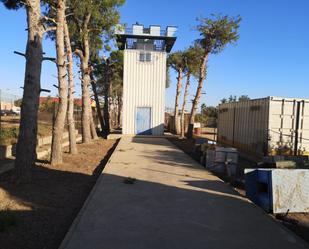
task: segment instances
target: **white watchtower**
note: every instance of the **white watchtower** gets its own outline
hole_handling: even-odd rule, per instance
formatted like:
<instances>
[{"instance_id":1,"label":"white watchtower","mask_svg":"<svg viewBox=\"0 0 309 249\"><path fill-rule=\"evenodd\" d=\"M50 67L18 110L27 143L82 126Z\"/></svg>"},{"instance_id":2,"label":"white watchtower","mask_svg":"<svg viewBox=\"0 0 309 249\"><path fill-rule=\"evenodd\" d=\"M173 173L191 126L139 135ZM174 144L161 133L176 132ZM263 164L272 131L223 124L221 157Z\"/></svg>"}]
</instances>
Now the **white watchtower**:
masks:
<instances>
[{"instance_id":1,"label":"white watchtower","mask_svg":"<svg viewBox=\"0 0 309 249\"><path fill-rule=\"evenodd\" d=\"M123 87L123 101L122 134L139 135L163 135L164 131L165 92L166 84L166 65L167 53L170 52L176 39L175 34L177 28L173 26L169 26L162 31L160 26L152 25L145 29L143 25L135 24L130 29L118 30L116 33L117 41L119 49L124 50L124 64Z\"/></svg>"}]
</instances>

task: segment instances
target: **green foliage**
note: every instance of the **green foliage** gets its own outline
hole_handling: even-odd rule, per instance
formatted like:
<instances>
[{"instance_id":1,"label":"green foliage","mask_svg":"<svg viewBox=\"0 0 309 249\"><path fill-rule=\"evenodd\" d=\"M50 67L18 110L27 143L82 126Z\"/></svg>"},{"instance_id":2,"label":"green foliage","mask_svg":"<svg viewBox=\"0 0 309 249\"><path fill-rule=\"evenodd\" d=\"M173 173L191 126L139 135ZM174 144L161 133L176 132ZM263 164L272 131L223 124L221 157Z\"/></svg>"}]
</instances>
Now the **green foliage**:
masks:
<instances>
[{"instance_id":1,"label":"green foliage","mask_svg":"<svg viewBox=\"0 0 309 249\"><path fill-rule=\"evenodd\" d=\"M208 117L199 113L195 115L195 122L200 122L198 123L206 124L208 119Z\"/></svg>"},{"instance_id":2,"label":"green foliage","mask_svg":"<svg viewBox=\"0 0 309 249\"><path fill-rule=\"evenodd\" d=\"M228 100L225 98L221 99L220 102L221 104L228 103Z\"/></svg>"},{"instance_id":3,"label":"green foliage","mask_svg":"<svg viewBox=\"0 0 309 249\"><path fill-rule=\"evenodd\" d=\"M236 95L232 96L234 95L230 95L228 99L228 101L229 103L234 102L238 101L237 100L237 96Z\"/></svg>"},{"instance_id":4,"label":"green foliage","mask_svg":"<svg viewBox=\"0 0 309 249\"><path fill-rule=\"evenodd\" d=\"M183 72L185 72L187 68L187 66L185 54L183 51L178 51L173 53L172 53L168 56L167 63L168 67L170 67L177 72L179 72L181 70Z\"/></svg>"},{"instance_id":5,"label":"green foliage","mask_svg":"<svg viewBox=\"0 0 309 249\"><path fill-rule=\"evenodd\" d=\"M84 41L85 37L89 38L90 44L90 54L95 57L98 55L100 50L104 47L108 50L108 46L105 44L103 44L103 40L107 40L111 39L114 33L114 29L115 25L119 22L120 17L118 7L124 4L124 0L85 0L81 1L77 0L69 0L67 4L69 9L69 12L73 14L68 19L69 28L71 36L73 50L76 49L84 50ZM87 23L87 18L89 20Z\"/></svg>"},{"instance_id":6,"label":"green foliage","mask_svg":"<svg viewBox=\"0 0 309 249\"><path fill-rule=\"evenodd\" d=\"M218 116L218 111L217 107L211 106L207 106L204 104L202 104L201 109L201 113L204 117L205 116L213 118L217 118Z\"/></svg>"},{"instance_id":7,"label":"green foliage","mask_svg":"<svg viewBox=\"0 0 309 249\"><path fill-rule=\"evenodd\" d=\"M24 6L24 2L20 0L0 0L0 2L2 2L5 6L6 8L16 10Z\"/></svg>"},{"instance_id":8,"label":"green foliage","mask_svg":"<svg viewBox=\"0 0 309 249\"><path fill-rule=\"evenodd\" d=\"M115 50L117 51L113 51L110 55L110 59L109 68L110 66L109 73L109 78L110 82L112 85L112 92L109 94L120 96L122 95L123 79L123 51Z\"/></svg>"},{"instance_id":9,"label":"green foliage","mask_svg":"<svg viewBox=\"0 0 309 249\"><path fill-rule=\"evenodd\" d=\"M17 107L21 107L22 102L22 98L20 99L18 99L14 101L14 105Z\"/></svg>"},{"instance_id":10,"label":"green foliage","mask_svg":"<svg viewBox=\"0 0 309 249\"><path fill-rule=\"evenodd\" d=\"M192 46L191 46L187 49L184 52L183 56L186 64L187 72L191 74L195 77L198 77L199 70L199 66L200 62L203 58L203 49L199 46L196 44Z\"/></svg>"},{"instance_id":11,"label":"green foliage","mask_svg":"<svg viewBox=\"0 0 309 249\"><path fill-rule=\"evenodd\" d=\"M250 97L247 95L241 95L240 97L239 95L238 101L242 102L240 101L246 101L250 100Z\"/></svg>"},{"instance_id":12,"label":"green foliage","mask_svg":"<svg viewBox=\"0 0 309 249\"><path fill-rule=\"evenodd\" d=\"M235 17L231 17L218 15L212 15L212 18L200 18L197 20L201 23L195 28L200 32L200 38L196 40L196 43L200 45L204 49L206 54L211 53L216 54L220 52L225 48L227 44L231 43L235 43L239 38L238 32L239 24L241 20L240 16Z\"/></svg>"},{"instance_id":13,"label":"green foliage","mask_svg":"<svg viewBox=\"0 0 309 249\"><path fill-rule=\"evenodd\" d=\"M203 126L212 127L216 127L217 125L218 112L218 108L213 106L206 106L206 104L202 104L201 107L201 113L196 114L195 117L195 121L203 124Z\"/></svg>"},{"instance_id":14,"label":"green foliage","mask_svg":"<svg viewBox=\"0 0 309 249\"><path fill-rule=\"evenodd\" d=\"M109 58L105 59L101 58L97 58L97 60L92 62L94 70L93 72L95 77L97 80L97 87L100 93L104 92L104 88L111 86L112 92L110 92L111 97L116 95L121 97L122 93L123 81L123 51L117 50L111 52Z\"/></svg>"},{"instance_id":15,"label":"green foliage","mask_svg":"<svg viewBox=\"0 0 309 249\"><path fill-rule=\"evenodd\" d=\"M0 145L3 145L15 143L18 137L19 129L16 127L12 127L14 128L2 128L0 134Z\"/></svg>"},{"instance_id":16,"label":"green foliage","mask_svg":"<svg viewBox=\"0 0 309 249\"><path fill-rule=\"evenodd\" d=\"M247 95L242 95L237 98L237 96L235 95L230 95L228 99L224 98L220 100L220 103L230 103L240 101L240 102L242 101L246 101L250 100L250 97Z\"/></svg>"}]
</instances>

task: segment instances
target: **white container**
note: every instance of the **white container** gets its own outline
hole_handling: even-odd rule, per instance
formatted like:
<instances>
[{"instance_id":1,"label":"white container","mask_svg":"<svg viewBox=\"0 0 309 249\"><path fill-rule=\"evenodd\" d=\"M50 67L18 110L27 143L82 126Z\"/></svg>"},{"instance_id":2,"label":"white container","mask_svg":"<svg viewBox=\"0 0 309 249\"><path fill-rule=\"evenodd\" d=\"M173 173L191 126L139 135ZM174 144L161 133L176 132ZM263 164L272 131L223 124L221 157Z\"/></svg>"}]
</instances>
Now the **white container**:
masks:
<instances>
[{"instance_id":1,"label":"white container","mask_svg":"<svg viewBox=\"0 0 309 249\"><path fill-rule=\"evenodd\" d=\"M218 142L235 147L239 150L257 158L261 158L268 155L276 155L280 154L287 155L305 155L309 154L309 99L300 99L272 97L238 102L219 104L218 127Z\"/></svg>"},{"instance_id":2,"label":"white container","mask_svg":"<svg viewBox=\"0 0 309 249\"><path fill-rule=\"evenodd\" d=\"M177 29L177 27L173 26L168 26L166 30L166 36L170 37L174 37L176 33Z\"/></svg>"},{"instance_id":3,"label":"white container","mask_svg":"<svg viewBox=\"0 0 309 249\"><path fill-rule=\"evenodd\" d=\"M134 24L132 27L132 33L135 35L141 35L145 32L143 32L144 26L142 25Z\"/></svg>"},{"instance_id":4,"label":"white container","mask_svg":"<svg viewBox=\"0 0 309 249\"><path fill-rule=\"evenodd\" d=\"M152 25L150 27L150 35L153 36L160 36L160 26Z\"/></svg>"}]
</instances>

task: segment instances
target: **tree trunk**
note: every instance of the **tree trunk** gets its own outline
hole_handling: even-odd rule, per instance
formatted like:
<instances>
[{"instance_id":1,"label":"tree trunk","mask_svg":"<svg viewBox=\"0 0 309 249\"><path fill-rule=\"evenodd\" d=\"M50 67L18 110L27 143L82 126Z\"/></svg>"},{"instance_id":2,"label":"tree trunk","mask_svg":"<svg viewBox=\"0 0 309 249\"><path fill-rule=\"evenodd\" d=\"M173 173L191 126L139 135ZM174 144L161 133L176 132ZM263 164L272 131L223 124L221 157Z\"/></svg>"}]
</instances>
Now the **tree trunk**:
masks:
<instances>
[{"instance_id":1,"label":"tree trunk","mask_svg":"<svg viewBox=\"0 0 309 249\"><path fill-rule=\"evenodd\" d=\"M182 107L181 112L181 138L184 138L185 136L185 107L187 103L188 92L190 84L190 77L191 75L188 71L187 78L185 88L184 94Z\"/></svg>"},{"instance_id":2,"label":"tree trunk","mask_svg":"<svg viewBox=\"0 0 309 249\"><path fill-rule=\"evenodd\" d=\"M118 109L117 118L118 128L122 127L121 126L121 121L122 105L122 97L120 96L118 96Z\"/></svg>"},{"instance_id":3,"label":"tree trunk","mask_svg":"<svg viewBox=\"0 0 309 249\"><path fill-rule=\"evenodd\" d=\"M101 128L101 134L104 127L104 122L101 110L100 102L98 96L96 85L96 82L95 84L94 79L92 75L91 76L91 82L92 90L94 95L96 106L97 113Z\"/></svg>"},{"instance_id":4,"label":"tree trunk","mask_svg":"<svg viewBox=\"0 0 309 249\"><path fill-rule=\"evenodd\" d=\"M209 53L206 53L203 59L202 60L199 71L199 79L196 94L194 98L190 115L190 121L187 135L189 139L193 137L193 128L195 120L195 116L198 105L202 91L204 80L205 82L206 74L206 69Z\"/></svg>"},{"instance_id":5,"label":"tree trunk","mask_svg":"<svg viewBox=\"0 0 309 249\"><path fill-rule=\"evenodd\" d=\"M174 118L175 126L175 132L176 134L180 134L180 128L179 111L179 98L181 93L182 87L182 69L180 69L178 70L177 85L176 89L175 106L175 114Z\"/></svg>"},{"instance_id":6,"label":"tree trunk","mask_svg":"<svg viewBox=\"0 0 309 249\"><path fill-rule=\"evenodd\" d=\"M106 138L110 131L110 124L109 107L109 68L108 70L109 65L107 64L105 67L106 82L105 83L103 88L104 90L104 105L103 109L104 121L104 125L103 134Z\"/></svg>"},{"instance_id":7,"label":"tree trunk","mask_svg":"<svg viewBox=\"0 0 309 249\"><path fill-rule=\"evenodd\" d=\"M114 98L112 96L112 85L111 83L107 85L109 86L108 90L108 95L110 96L109 98L109 102L108 106L109 105L108 109L109 113L109 128L112 129L114 128L114 114L113 116L114 108Z\"/></svg>"},{"instance_id":8,"label":"tree trunk","mask_svg":"<svg viewBox=\"0 0 309 249\"><path fill-rule=\"evenodd\" d=\"M40 91L41 87L40 82L41 70L43 55L42 46L43 26L41 20L40 0L28 0L26 3L26 7L28 35L25 58L26 56L26 63L24 85L24 89L21 108L21 115L18 140L17 144L15 166L15 173L16 181L20 183L30 182L31 178L31 170L35 163L36 159L37 131L37 123L39 103Z\"/></svg>"},{"instance_id":9,"label":"tree trunk","mask_svg":"<svg viewBox=\"0 0 309 249\"><path fill-rule=\"evenodd\" d=\"M66 79L67 70L65 56L64 30L65 22L65 8L66 10L65 0L58 0L57 4L56 23L57 21L56 40L57 66L58 74L58 80L59 102L55 122L53 129L52 143L51 156L51 165L57 165L62 163L62 144L65 121L67 111L68 97L68 87Z\"/></svg>"},{"instance_id":10,"label":"tree trunk","mask_svg":"<svg viewBox=\"0 0 309 249\"><path fill-rule=\"evenodd\" d=\"M74 116L74 83L73 62L73 57L70 38L67 22L65 19L64 31L65 37L65 44L67 56L68 66L67 65L68 81L69 85L68 100L68 107L67 114L69 133L69 150L70 154L77 154L76 137L75 121Z\"/></svg>"},{"instance_id":11,"label":"tree trunk","mask_svg":"<svg viewBox=\"0 0 309 249\"><path fill-rule=\"evenodd\" d=\"M88 72L87 74L88 67L88 63L83 62L82 69L83 74L82 87L82 139L83 143L90 143L91 141L90 118L90 100L89 91L90 77Z\"/></svg>"},{"instance_id":12,"label":"tree trunk","mask_svg":"<svg viewBox=\"0 0 309 249\"><path fill-rule=\"evenodd\" d=\"M98 139L97 133L94 121L93 118L92 109L91 107L90 114L90 126L92 138L95 140Z\"/></svg>"},{"instance_id":13,"label":"tree trunk","mask_svg":"<svg viewBox=\"0 0 309 249\"><path fill-rule=\"evenodd\" d=\"M89 88L91 81L90 75L91 71L90 67L89 66L90 52L89 39L89 34L88 25L91 17L91 13L86 13L82 27L81 34L83 38L82 50L78 54L81 59L82 84L82 139L83 143L91 143L90 115L91 108L90 105L90 99Z\"/></svg>"}]
</instances>

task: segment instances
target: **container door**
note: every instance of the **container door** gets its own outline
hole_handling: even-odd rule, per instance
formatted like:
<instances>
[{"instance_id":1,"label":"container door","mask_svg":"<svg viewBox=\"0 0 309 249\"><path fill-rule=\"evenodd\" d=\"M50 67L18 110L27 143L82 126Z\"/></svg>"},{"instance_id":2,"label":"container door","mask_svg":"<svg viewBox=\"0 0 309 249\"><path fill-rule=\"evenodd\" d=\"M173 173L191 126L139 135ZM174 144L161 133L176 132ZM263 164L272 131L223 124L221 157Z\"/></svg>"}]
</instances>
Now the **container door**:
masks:
<instances>
[{"instance_id":1,"label":"container door","mask_svg":"<svg viewBox=\"0 0 309 249\"><path fill-rule=\"evenodd\" d=\"M295 146L295 134L297 123L297 107L298 105L296 100L280 99L275 100L271 101L270 112L270 123L269 130L270 142L269 142L271 149L271 154L288 155L293 155Z\"/></svg>"},{"instance_id":2,"label":"container door","mask_svg":"<svg viewBox=\"0 0 309 249\"><path fill-rule=\"evenodd\" d=\"M137 107L136 110L136 134L139 135L150 135L152 134L151 127L151 108L149 107Z\"/></svg>"},{"instance_id":3,"label":"container door","mask_svg":"<svg viewBox=\"0 0 309 249\"><path fill-rule=\"evenodd\" d=\"M297 139L297 143L295 147L296 152L301 155L309 155L309 102L308 102L304 100L298 103L299 105L298 110L299 108L298 119L298 123L296 135Z\"/></svg>"}]
</instances>

